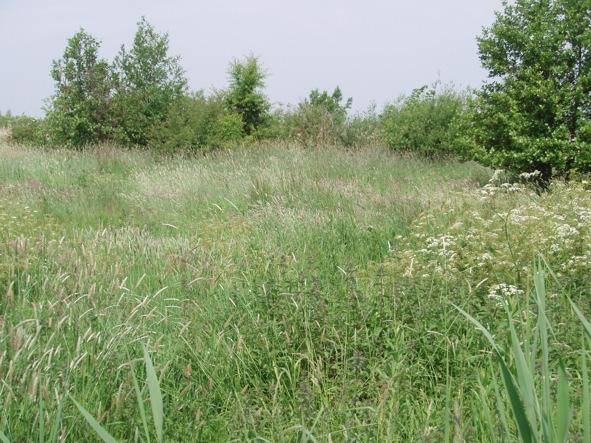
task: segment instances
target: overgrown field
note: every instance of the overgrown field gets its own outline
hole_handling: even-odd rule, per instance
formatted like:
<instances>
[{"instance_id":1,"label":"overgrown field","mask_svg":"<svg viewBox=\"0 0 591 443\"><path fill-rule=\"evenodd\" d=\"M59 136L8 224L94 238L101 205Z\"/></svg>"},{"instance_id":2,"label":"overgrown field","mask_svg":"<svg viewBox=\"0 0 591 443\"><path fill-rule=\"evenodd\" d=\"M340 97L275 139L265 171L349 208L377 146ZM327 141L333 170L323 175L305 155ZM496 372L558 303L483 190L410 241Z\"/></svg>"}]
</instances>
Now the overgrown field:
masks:
<instances>
[{"instance_id":1,"label":"overgrown field","mask_svg":"<svg viewBox=\"0 0 591 443\"><path fill-rule=\"evenodd\" d=\"M581 440L585 421L577 405L582 393L579 361L583 356L582 332L567 295L588 315L591 261L591 196L584 183L555 183L543 195L518 184L506 184L489 170L472 163L421 160L377 148L353 151L334 148L307 150L290 146L258 146L193 158L162 158L146 152L103 148L82 152L32 149L0 144L0 429L12 441L91 441L96 438L71 399L85 406L116 438L132 442L143 433L131 368L143 381L142 344L148 348L158 374L164 401L166 441L468 441L513 440L518 435L490 345L454 304L479 320L506 346L509 329L504 304L514 315L518 333L526 333L538 310L533 294L533 262L541 253L547 264L547 318L552 327L549 363L553 373L564 361L572 405L571 440Z\"/></svg>"}]
</instances>

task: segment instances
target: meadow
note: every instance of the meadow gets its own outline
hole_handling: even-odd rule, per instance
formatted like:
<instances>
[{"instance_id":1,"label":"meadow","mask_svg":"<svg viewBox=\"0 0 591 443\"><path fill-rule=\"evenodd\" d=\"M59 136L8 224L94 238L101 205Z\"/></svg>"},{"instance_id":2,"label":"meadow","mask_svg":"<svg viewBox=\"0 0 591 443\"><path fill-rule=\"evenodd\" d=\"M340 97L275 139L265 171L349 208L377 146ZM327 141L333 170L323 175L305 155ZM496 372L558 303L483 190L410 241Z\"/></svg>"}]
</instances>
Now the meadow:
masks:
<instances>
[{"instance_id":1,"label":"meadow","mask_svg":"<svg viewBox=\"0 0 591 443\"><path fill-rule=\"evenodd\" d=\"M143 345L148 350L156 370L163 399L165 441L512 441L519 435L490 343L461 310L485 325L502 347L511 345L512 332L531 338L540 310L534 261L545 269L547 298L543 317L551 326L546 365L550 375L563 367L570 400L570 440L579 442L587 436L586 397L586 373L578 363L588 358L584 336L569 297L588 315L591 260L591 198L586 181L555 182L543 193L472 162L430 160L377 147L351 150L327 146L315 150L276 141L202 155L166 157L153 152L104 146L82 151L31 148L0 141L0 431L7 441L93 441L95 434L72 401L80 402L117 440L145 442L142 415L151 420L147 388L140 382L145 412L137 403L134 379L144 380ZM537 369L535 344L527 360Z\"/></svg>"}]
</instances>

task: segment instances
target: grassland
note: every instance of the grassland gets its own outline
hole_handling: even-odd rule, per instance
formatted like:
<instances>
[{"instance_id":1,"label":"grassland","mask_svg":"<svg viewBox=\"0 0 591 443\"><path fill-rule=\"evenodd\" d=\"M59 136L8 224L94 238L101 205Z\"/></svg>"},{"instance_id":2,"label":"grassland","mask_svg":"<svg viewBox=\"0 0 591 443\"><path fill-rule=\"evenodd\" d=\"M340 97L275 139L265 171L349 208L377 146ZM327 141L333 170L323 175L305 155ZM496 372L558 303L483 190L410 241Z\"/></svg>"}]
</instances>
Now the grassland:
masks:
<instances>
[{"instance_id":1,"label":"grassland","mask_svg":"<svg viewBox=\"0 0 591 443\"><path fill-rule=\"evenodd\" d=\"M532 262L542 253L556 277L549 283L548 320L554 325L552 365L565 361L573 400L581 396L580 377L574 364L582 355L581 332L565 296L569 295L588 313L591 201L585 184L553 184L551 192L540 195L523 186L504 184L488 170L471 163L420 160L376 148L351 151L335 148L304 150L289 146L258 146L193 158L161 158L149 153L105 147L80 152L16 147L0 141L0 429L13 441L46 440L89 441L95 438L67 394L79 401L119 440L136 440L142 427L134 392L131 365L141 375L142 344L147 346L157 370L164 399L166 441L372 441L513 440L516 426L500 412L509 408L499 395L488 343L452 304L472 314L502 339L509 329L500 302L506 302L524 330L534 314ZM572 419L573 439L581 438L582 416L575 410Z\"/></svg>"}]
</instances>

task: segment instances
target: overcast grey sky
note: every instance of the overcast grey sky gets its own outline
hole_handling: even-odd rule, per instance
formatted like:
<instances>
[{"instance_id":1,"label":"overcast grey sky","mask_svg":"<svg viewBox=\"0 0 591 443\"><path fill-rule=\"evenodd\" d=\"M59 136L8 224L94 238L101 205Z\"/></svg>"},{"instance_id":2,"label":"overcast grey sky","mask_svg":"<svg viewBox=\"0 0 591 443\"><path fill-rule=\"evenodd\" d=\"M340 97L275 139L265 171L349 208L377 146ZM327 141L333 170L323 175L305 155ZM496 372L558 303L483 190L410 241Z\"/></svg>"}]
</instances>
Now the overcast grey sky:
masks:
<instances>
[{"instance_id":1,"label":"overcast grey sky","mask_svg":"<svg viewBox=\"0 0 591 443\"><path fill-rule=\"evenodd\" d=\"M122 44L132 41L137 21L143 14L160 31L169 32L172 53L180 55L192 89L224 88L228 63L231 59L252 53L260 57L269 74L266 91L274 103L296 103L314 88L331 89L338 84L346 96L353 96L355 110L363 110L373 102L379 106L421 85L431 83L438 78L462 86L478 86L486 76L479 63L475 39L483 26L490 24L502 0L300 0L291 2L274 0L109 0L95 1L73 0L0 0L0 111L40 115L43 100L54 92L49 73L51 61L61 56L68 37L82 27L102 41L102 56L112 59Z\"/></svg>"}]
</instances>

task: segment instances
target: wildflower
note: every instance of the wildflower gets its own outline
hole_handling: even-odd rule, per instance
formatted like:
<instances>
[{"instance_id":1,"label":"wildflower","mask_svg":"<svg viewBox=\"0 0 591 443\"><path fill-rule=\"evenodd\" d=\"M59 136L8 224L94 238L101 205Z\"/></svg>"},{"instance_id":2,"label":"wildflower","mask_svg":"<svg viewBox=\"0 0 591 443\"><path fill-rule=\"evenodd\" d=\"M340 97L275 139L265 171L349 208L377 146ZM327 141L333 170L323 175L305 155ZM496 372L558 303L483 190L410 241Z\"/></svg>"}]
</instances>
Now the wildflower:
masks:
<instances>
[{"instance_id":1,"label":"wildflower","mask_svg":"<svg viewBox=\"0 0 591 443\"><path fill-rule=\"evenodd\" d=\"M524 291L512 285L504 283L500 283L491 287L488 294L489 298L499 301L505 301L510 298L524 295Z\"/></svg>"}]
</instances>

